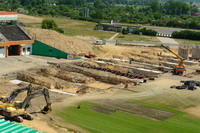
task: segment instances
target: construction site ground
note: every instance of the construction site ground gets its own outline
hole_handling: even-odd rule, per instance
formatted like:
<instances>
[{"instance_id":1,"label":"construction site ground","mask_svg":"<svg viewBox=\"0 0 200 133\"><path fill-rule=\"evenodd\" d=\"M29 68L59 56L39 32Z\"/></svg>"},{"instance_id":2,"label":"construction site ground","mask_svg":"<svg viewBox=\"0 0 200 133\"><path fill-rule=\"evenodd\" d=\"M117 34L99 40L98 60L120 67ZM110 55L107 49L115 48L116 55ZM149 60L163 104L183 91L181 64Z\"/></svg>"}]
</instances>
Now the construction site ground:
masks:
<instances>
[{"instance_id":1,"label":"construction site ground","mask_svg":"<svg viewBox=\"0 0 200 133\"><path fill-rule=\"evenodd\" d=\"M75 124L64 120L57 113L62 110L71 106L75 108L78 104L82 104L83 101L86 101L97 104L102 104L102 98L104 104L108 105L109 103L110 107L102 110L111 110L117 106L110 103L110 100L119 100L119 107L122 108L120 102L132 102L140 105L140 102L148 104L162 104L162 107L171 108L189 113L191 115L197 116L196 109L198 109L200 100L199 96L200 92L200 88L194 91L187 90L183 90L171 89L170 86L175 85L181 85L180 80L195 80L199 81L200 75L192 74L190 78L187 77L173 76L169 73L163 74L158 78L154 81L153 81L129 88L123 88L123 86L118 86L111 84L95 80L91 77L82 75L75 72L70 72L62 70L62 63L63 64L70 64L75 62L62 59L57 59L48 57L30 56L24 57L10 57L6 59L0 59L0 61L4 62L1 71L3 73L7 73L7 70L11 70L11 72L18 70L24 74L24 80L31 81L34 83L52 87L53 90L56 89L63 92L67 92L77 94L77 96L73 96L65 94L50 91L50 93L53 105L53 111L47 115L43 115L36 112L40 111L45 104L43 97L33 100L31 106L27 111L34 112L35 120L31 121L25 121L21 124L32 128L37 129L43 132L59 133L63 133L71 131L78 132L90 132L83 127ZM102 46L100 52L104 53L100 54L99 58L111 58L115 55L116 51L120 52L120 48L122 52L118 58L124 58L130 56L132 52L136 57L141 58L147 58L148 52L154 56L149 56L148 58L154 60L153 62L159 61L159 58L156 53L158 53L163 50L156 48L147 48L135 47L131 50L126 47L120 47ZM8 95L11 91L27 84L16 85L9 82L9 79L5 80L1 79L0 89L1 95ZM95 87L88 90L84 88L73 88L70 83L81 84L86 86ZM200 66L188 66L187 73L190 73L196 70ZM61 64L61 68L50 65L46 63L49 62ZM18 67L14 67L14 69L5 69L13 63ZM18 100L22 100L27 95L24 93L20 95ZM141 114L137 114L137 111L132 113L137 116L146 117ZM57 84L50 84L53 80ZM46 83L41 84L40 79ZM75 80L72 80L74 75L76 76ZM79 90L84 90L79 93L76 92ZM174 117L177 115L175 114L169 117ZM145 54L140 56L141 52ZM59 78L61 78L68 78L65 80ZM63 74L68 77L63 77ZM133 52L134 50L139 53ZM75 60L76 62L81 60ZM147 111L149 109L145 107Z\"/></svg>"},{"instance_id":2,"label":"construction site ground","mask_svg":"<svg viewBox=\"0 0 200 133\"><path fill-rule=\"evenodd\" d=\"M150 129L153 133L159 131L167 133L175 132L183 132L187 133L191 130L195 133L200 131L200 118L196 110L198 110L200 105L200 87L193 91L185 89L181 90L169 88L174 85L181 85L180 80L191 80L200 81L200 75L194 71L200 68L200 65L186 65L186 76L179 76L173 75L169 72L158 70L158 66L165 68L161 61L166 62L170 59L174 59L174 56L163 48L157 47L131 46L123 46L107 45L95 46L74 37L70 37L62 35L54 31L30 28L28 28L29 32L43 42L58 48L62 48L65 52L74 53L78 53L82 52L86 53L91 52L96 55L96 59L71 60L37 56L11 56L0 60L0 96L8 96L15 89L26 86L31 83L36 87L40 86L49 88L53 111L46 115L38 113L45 104L45 99L41 97L32 100L31 107L26 110L35 116L35 120L31 121L25 121L21 124L38 130L42 132L53 133L65 133L72 132L77 133L104 132L115 133L119 129L119 133L123 133L123 129L127 132L132 132L141 130L149 133ZM43 18L20 15L22 21L31 25L35 23L39 27ZM26 97L26 93L21 93L16 100L22 100ZM133 59L133 61L140 64L129 64L129 59ZM77 23L74 25L84 31L84 25L79 27ZM63 23L72 21L62 20L58 19ZM134 67L138 67L137 72L133 71ZM12 84L22 81L19 85ZM112 37L114 34L113 32L108 38ZM117 120L121 121L123 123L117 123ZM176 52L178 49L171 49Z\"/></svg>"}]
</instances>

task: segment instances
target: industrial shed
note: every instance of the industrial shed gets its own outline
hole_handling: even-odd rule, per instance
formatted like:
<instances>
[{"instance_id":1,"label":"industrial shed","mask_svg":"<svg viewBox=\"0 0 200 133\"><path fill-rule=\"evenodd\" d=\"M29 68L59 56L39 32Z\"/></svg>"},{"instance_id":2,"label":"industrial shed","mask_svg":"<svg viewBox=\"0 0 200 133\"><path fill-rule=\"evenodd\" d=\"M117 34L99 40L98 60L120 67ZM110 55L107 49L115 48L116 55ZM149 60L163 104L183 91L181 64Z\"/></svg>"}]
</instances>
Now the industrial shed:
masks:
<instances>
[{"instance_id":1,"label":"industrial shed","mask_svg":"<svg viewBox=\"0 0 200 133\"><path fill-rule=\"evenodd\" d=\"M16 21L17 19L17 13L13 12L0 12L0 23L1 21L0 28L0 58L1 58L14 55L28 55L32 54L32 44L35 42L32 39L20 26L16 25L10 25L10 21Z\"/></svg>"},{"instance_id":2,"label":"industrial shed","mask_svg":"<svg viewBox=\"0 0 200 133\"><path fill-rule=\"evenodd\" d=\"M32 54L35 55L44 56L53 57L60 58L64 58L66 59L68 54L65 52L50 46L46 44L36 40L35 41L33 45L32 50L33 51Z\"/></svg>"}]
</instances>

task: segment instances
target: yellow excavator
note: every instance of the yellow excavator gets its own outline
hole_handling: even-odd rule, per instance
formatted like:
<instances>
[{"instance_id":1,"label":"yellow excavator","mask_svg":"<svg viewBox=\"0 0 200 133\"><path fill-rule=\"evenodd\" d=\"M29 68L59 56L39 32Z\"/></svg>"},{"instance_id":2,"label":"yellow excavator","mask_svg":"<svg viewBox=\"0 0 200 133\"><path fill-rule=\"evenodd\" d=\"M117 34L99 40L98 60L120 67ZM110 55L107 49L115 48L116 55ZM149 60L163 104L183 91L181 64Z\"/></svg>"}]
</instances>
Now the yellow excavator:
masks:
<instances>
[{"instance_id":1,"label":"yellow excavator","mask_svg":"<svg viewBox=\"0 0 200 133\"><path fill-rule=\"evenodd\" d=\"M175 75L183 75L186 70L184 64L184 60L187 60L183 58L177 54L167 47L162 44L161 43L161 47L163 47L176 56L179 60L178 66L177 64L173 69L172 73Z\"/></svg>"},{"instance_id":2,"label":"yellow excavator","mask_svg":"<svg viewBox=\"0 0 200 133\"><path fill-rule=\"evenodd\" d=\"M3 115L5 118L16 121L17 122L23 122L23 119L32 120L35 118L25 110L29 107L31 99L38 97L42 95L44 95L47 104L41 111L41 113L45 113L45 114L49 113L52 109L51 108L51 103L48 89L46 88L42 88L33 93L32 87L31 83L28 87L22 88L15 90L11 93L10 97L8 97L2 96L0 99L0 115ZM27 90L27 97L23 100L25 101L14 101L16 96L20 93Z\"/></svg>"}]
</instances>

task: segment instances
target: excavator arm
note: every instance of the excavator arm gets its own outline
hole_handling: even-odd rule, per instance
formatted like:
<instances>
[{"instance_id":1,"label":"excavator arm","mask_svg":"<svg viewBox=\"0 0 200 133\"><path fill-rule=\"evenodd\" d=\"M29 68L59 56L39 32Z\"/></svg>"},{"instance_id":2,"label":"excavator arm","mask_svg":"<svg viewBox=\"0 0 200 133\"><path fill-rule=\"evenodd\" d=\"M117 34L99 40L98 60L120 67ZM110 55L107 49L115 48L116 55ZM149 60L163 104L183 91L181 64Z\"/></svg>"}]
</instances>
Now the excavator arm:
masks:
<instances>
[{"instance_id":1,"label":"excavator arm","mask_svg":"<svg viewBox=\"0 0 200 133\"><path fill-rule=\"evenodd\" d=\"M42 113L46 113L45 114L51 111L52 110L51 107L51 102L48 89L46 88L44 88L34 93L27 96L21 105L20 109L21 108L22 108L26 110L29 106L30 104L31 99L44 95L45 99L47 104L42 111Z\"/></svg>"},{"instance_id":2,"label":"excavator arm","mask_svg":"<svg viewBox=\"0 0 200 133\"><path fill-rule=\"evenodd\" d=\"M10 97L9 96L6 102L11 103L13 102L18 95L18 94L27 90L27 96L29 94L31 87L32 89L32 84L29 84L27 87L14 90L11 94Z\"/></svg>"}]
</instances>

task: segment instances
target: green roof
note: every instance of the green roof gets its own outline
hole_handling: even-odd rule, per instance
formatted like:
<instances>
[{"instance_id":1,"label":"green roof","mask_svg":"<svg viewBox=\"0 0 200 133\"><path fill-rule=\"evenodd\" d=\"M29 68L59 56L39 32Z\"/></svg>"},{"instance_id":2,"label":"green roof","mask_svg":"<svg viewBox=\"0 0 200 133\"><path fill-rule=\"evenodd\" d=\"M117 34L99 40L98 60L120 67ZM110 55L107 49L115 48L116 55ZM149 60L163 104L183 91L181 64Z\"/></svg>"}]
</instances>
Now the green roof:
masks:
<instances>
[{"instance_id":1,"label":"green roof","mask_svg":"<svg viewBox=\"0 0 200 133\"><path fill-rule=\"evenodd\" d=\"M24 126L22 126L18 124L8 121L4 119L0 119L0 133L40 133L39 131L31 129L32 128L28 128Z\"/></svg>"}]
</instances>

